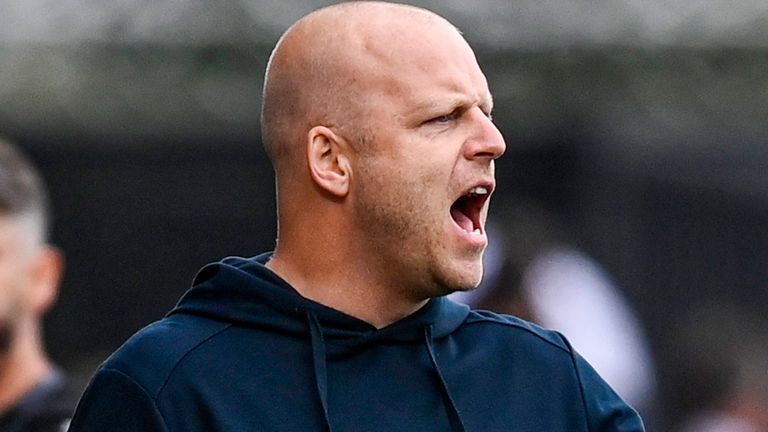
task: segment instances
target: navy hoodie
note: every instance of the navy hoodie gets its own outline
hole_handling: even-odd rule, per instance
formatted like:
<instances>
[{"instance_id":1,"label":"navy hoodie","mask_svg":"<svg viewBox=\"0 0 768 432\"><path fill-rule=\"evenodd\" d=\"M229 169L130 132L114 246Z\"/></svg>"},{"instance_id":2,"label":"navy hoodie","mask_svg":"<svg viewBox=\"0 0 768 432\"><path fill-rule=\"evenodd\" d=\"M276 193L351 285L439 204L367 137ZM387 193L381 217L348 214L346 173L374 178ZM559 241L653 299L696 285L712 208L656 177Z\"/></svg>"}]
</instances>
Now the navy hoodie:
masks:
<instances>
[{"instance_id":1,"label":"navy hoodie","mask_svg":"<svg viewBox=\"0 0 768 432\"><path fill-rule=\"evenodd\" d=\"M468 309L445 298L434 298L417 312L383 329L307 299L264 266L269 254L250 259L229 258L202 268L193 285L168 316L135 334L99 368L81 399L70 432L134 431L138 432L353 431L457 431L479 432L502 431L643 431L641 419L559 335L512 317Z\"/></svg>"}]
</instances>

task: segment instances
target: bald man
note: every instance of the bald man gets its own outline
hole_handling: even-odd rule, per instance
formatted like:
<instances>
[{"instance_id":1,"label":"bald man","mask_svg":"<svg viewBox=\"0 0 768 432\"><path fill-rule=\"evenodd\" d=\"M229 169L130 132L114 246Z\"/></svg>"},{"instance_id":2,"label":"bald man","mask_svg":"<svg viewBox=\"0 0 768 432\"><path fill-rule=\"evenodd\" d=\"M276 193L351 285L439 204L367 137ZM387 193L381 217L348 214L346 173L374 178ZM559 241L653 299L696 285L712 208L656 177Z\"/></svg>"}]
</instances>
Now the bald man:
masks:
<instances>
[{"instance_id":1,"label":"bald man","mask_svg":"<svg viewBox=\"0 0 768 432\"><path fill-rule=\"evenodd\" d=\"M32 165L11 143L0 139L0 432L58 432L63 430L71 417L78 395L68 384L63 374L53 363L45 352L42 334L42 317L55 301L63 265L62 254L46 242L48 220L47 197L42 180Z\"/></svg>"},{"instance_id":2,"label":"bald man","mask_svg":"<svg viewBox=\"0 0 768 432\"><path fill-rule=\"evenodd\" d=\"M491 120L493 100L473 52L457 30L443 18L420 8L376 2L353 2L322 8L297 21L278 42L267 67L262 108L263 142L275 168L278 200L278 240L274 252L248 259L232 257L204 267L174 310L130 339L97 372L80 404L70 431L204 431L211 432L280 431L641 431L641 420L561 337L512 317L473 311L444 299L444 294L476 287L482 276L482 255L487 243L484 225L494 185L494 162L505 150L505 142Z\"/></svg>"}]
</instances>

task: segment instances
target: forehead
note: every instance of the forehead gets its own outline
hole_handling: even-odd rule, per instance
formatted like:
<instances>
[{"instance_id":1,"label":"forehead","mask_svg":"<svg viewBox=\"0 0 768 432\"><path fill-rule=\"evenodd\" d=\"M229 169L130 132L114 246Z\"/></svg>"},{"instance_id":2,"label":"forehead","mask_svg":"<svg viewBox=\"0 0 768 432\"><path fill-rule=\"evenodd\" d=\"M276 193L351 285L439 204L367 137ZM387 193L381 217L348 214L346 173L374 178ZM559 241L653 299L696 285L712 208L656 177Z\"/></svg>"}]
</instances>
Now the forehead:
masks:
<instances>
[{"instance_id":1,"label":"forehead","mask_svg":"<svg viewBox=\"0 0 768 432\"><path fill-rule=\"evenodd\" d=\"M368 43L363 57L364 81L368 81L374 93L398 103L406 111L435 108L454 103L473 103L490 105L491 101L486 79L477 62L474 53L458 31L447 23L438 22L415 29L391 29L387 39L379 38Z\"/></svg>"}]
</instances>

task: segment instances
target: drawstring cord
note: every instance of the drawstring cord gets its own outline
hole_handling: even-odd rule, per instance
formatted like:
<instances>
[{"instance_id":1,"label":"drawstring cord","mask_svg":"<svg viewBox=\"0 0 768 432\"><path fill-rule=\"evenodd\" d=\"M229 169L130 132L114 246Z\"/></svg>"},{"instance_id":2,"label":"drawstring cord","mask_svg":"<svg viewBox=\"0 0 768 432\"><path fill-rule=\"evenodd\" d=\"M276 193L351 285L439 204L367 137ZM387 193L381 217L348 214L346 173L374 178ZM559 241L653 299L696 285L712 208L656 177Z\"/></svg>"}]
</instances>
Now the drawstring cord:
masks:
<instances>
[{"instance_id":1,"label":"drawstring cord","mask_svg":"<svg viewBox=\"0 0 768 432\"><path fill-rule=\"evenodd\" d=\"M439 379L442 388L451 429L455 432L465 432L465 428L453 398L450 393L446 382L440 370L433 347L432 326L425 326L425 341L429 357Z\"/></svg>"},{"instance_id":2,"label":"drawstring cord","mask_svg":"<svg viewBox=\"0 0 768 432\"><path fill-rule=\"evenodd\" d=\"M328 432L332 432L329 416L327 397L328 392L327 387L327 369L325 344L321 327L317 318L312 312L307 312L307 316L310 333L313 359L314 373L320 400L322 407L325 424Z\"/></svg>"},{"instance_id":3,"label":"drawstring cord","mask_svg":"<svg viewBox=\"0 0 768 432\"><path fill-rule=\"evenodd\" d=\"M332 432L328 408L327 368L325 343L321 326L316 316L312 312L307 312L307 317L310 333L313 361L313 365L317 389L322 409L327 432ZM432 326L425 326L425 342L431 363L439 380L445 403L449 421L452 431L457 432L466 432L465 428L453 398L450 393L448 386L440 370L433 347Z\"/></svg>"}]
</instances>

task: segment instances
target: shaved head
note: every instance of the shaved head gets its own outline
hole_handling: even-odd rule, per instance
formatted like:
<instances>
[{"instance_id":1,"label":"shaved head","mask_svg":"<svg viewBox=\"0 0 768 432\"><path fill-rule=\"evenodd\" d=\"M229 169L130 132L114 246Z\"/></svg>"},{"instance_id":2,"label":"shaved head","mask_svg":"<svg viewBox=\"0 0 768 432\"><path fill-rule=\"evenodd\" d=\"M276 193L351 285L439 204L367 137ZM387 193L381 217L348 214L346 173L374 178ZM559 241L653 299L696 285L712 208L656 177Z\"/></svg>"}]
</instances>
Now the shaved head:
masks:
<instances>
[{"instance_id":1,"label":"shaved head","mask_svg":"<svg viewBox=\"0 0 768 432\"><path fill-rule=\"evenodd\" d=\"M275 168L278 222L278 236L275 252L267 266L290 282L304 296L382 325L411 312L428 298L476 286L482 274L482 253L487 242L483 227L494 182L494 160L505 151L503 138L491 119L493 102L486 78L470 45L453 25L435 13L413 6L381 2L361 1L337 4L310 13L287 30L272 53L265 77L262 111L262 140Z\"/></svg>"},{"instance_id":2,"label":"shaved head","mask_svg":"<svg viewBox=\"0 0 768 432\"><path fill-rule=\"evenodd\" d=\"M380 2L359 1L339 4L320 9L304 17L287 30L272 53L265 77L262 110L262 141L277 171L296 165L297 156L301 155L304 134L315 125L327 126L349 140L349 144L356 150L361 150L374 132L367 129L364 119L369 110L371 93L391 91L385 86L376 86L381 64L390 63L414 36L414 32L424 28L439 25L450 27L458 35L458 31L443 18L427 10L412 6Z\"/></svg>"}]
</instances>

